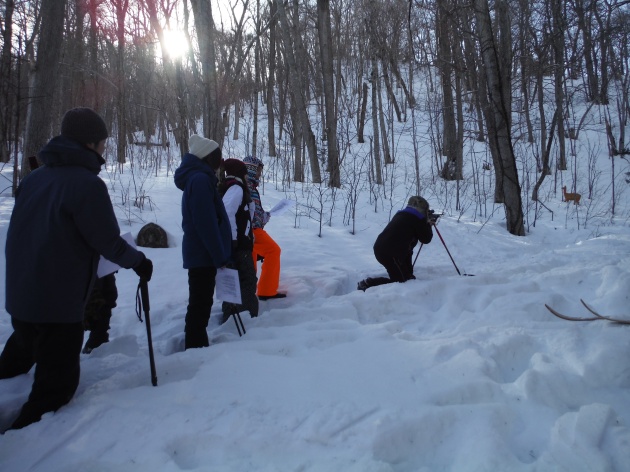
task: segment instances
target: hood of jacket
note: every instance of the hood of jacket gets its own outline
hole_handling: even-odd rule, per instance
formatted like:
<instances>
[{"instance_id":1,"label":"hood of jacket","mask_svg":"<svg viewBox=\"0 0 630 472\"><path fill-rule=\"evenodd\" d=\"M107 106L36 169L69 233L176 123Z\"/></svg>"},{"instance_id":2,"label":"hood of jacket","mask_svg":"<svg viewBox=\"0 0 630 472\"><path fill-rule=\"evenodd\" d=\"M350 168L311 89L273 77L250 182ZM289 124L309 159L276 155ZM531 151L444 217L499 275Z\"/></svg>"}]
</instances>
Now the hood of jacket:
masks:
<instances>
[{"instance_id":1,"label":"hood of jacket","mask_svg":"<svg viewBox=\"0 0 630 472\"><path fill-rule=\"evenodd\" d=\"M404 209L399 211L402 212L411 214L415 216L419 219L422 220L426 219L426 215L419 211L415 208L410 206L408 206Z\"/></svg>"},{"instance_id":2,"label":"hood of jacket","mask_svg":"<svg viewBox=\"0 0 630 472\"><path fill-rule=\"evenodd\" d=\"M57 136L50 140L40 151L38 155L40 159L45 165L50 167L61 166L78 166L83 167L96 174L99 174L102 165L106 161L96 152L86 147L77 141L63 136Z\"/></svg>"},{"instance_id":3,"label":"hood of jacket","mask_svg":"<svg viewBox=\"0 0 630 472\"><path fill-rule=\"evenodd\" d=\"M188 153L183 156L181 164L176 170L174 174L174 181L177 188L184 190L191 176L199 172L207 174L216 180L217 180L216 174L209 165L208 165L196 156L192 154Z\"/></svg>"}]
</instances>

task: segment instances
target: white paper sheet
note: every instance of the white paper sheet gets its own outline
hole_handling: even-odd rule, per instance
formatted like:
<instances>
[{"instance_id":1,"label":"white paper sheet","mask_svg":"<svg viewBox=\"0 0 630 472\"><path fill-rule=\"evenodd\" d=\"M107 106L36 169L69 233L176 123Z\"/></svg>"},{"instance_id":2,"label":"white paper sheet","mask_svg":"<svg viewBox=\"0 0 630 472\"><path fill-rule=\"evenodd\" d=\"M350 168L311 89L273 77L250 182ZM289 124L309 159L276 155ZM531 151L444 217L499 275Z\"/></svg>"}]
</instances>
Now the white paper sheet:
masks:
<instances>
[{"instance_id":1,"label":"white paper sheet","mask_svg":"<svg viewBox=\"0 0 630 472\"><path fill-rule=\"evenodd\" d=\"M101 278L114 272L122 268L118 265L101 256L99 262L97 270L97 277ZM136 244L130 232L120 235L126 241L133 247L136 248Z\"/></svg>"},{"instance_id":2,"label":"white paper sheet","mask_svg":"<svg viewBox=\"0 0 630 472\"><path fill-rule=\"evenodd\" d=\"M277 203L270 211L271 215L276 216L280 215L284 213L293 205L294 205L294 201L293 201L289 199L283 199Z\"/></svg>"},{"instance_id":3,"label":"white paper sheet","mask_svg":"<svg viewBox=\"0 0 630 472\"><path fill-rule=\"evenodd\" d=\"M240 285L238 274L238 270L226 268L217 269L216 282L216 298L223 301L233 303L242 304Z\"/></svg>"}]
</instances>

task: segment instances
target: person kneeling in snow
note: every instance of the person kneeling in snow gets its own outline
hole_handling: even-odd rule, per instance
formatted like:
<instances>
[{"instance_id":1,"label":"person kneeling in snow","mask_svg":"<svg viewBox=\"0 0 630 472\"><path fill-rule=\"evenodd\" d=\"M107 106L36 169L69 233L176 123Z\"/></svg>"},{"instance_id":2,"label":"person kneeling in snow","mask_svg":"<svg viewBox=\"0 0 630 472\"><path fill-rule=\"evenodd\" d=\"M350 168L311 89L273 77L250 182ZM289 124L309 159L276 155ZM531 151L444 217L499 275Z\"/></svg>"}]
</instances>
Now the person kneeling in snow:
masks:
<instances>
[{"instance_id":1,"label":"person kneeling in snow","mask_svg":"<svg viewBox=\"0 0 630 472\"><path fill-rule=\"evenodd\" d=\"M358 290L365 290L370 287L395 282L404 282L411 279L415 279L412 262L413 250L418 241L423 244L429 244L433 238L432 223L429 217L429 204L425 199L419 196L412 196L409 200L406 208L396 213L389 223L377 238L373 248L376 260L387 269L388 277L367 278L358 283Z\"/></svg>"}]
</instances>

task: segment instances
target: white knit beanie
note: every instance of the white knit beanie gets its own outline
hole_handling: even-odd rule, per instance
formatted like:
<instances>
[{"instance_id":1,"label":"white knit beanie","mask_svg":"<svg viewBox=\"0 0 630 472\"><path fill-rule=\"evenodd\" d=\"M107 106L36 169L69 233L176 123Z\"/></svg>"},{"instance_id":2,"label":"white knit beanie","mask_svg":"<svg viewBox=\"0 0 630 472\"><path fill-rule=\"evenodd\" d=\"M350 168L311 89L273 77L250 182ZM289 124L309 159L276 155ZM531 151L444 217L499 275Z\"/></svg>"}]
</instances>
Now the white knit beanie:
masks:
<instances>
[{"instance_id":1,"label":"white knit beanie","mask_svg":"<svg viewBox=\"0 0 630 472\"><path fill-rule=\"evenodd\" d=\"M189 139L189 152L194 155L200 159L204 159L206 157L211 153L220 147L219 146L218 143L212 140L208 139L194 133Z\"/></svg>"}]
</instances>

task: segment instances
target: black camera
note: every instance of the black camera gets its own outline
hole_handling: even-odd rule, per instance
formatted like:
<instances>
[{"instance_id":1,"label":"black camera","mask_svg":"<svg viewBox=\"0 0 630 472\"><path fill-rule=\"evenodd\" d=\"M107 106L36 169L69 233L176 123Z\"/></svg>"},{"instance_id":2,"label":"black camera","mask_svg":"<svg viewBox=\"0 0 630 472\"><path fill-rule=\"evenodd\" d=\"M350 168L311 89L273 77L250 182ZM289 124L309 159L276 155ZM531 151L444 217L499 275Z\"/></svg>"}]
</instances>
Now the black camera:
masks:
<instances>
[{"instance_id":1,"label":"black camera","mask_svg":"<svg viewBox=\"0 0 630 472\"><path fill-rule=\"evenodd\" d=\"M438 218L443 215L441 214L443 213L435 213L434 210L429 210L429 218L428 216L429 221L433 223L437 222Z\"/></svg>"}]
</instances>

